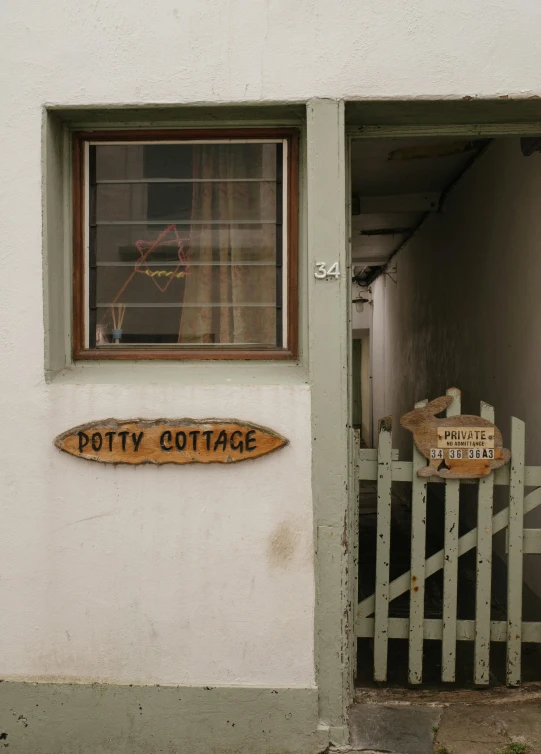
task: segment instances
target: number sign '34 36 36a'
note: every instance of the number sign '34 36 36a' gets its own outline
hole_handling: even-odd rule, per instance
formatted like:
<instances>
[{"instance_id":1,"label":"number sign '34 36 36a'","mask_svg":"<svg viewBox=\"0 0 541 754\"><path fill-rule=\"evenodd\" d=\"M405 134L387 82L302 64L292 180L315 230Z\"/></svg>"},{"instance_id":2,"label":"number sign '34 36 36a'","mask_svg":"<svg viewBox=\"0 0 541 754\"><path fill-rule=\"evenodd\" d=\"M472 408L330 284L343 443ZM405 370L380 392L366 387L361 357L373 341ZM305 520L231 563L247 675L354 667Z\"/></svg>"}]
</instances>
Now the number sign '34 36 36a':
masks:
<instances>
[{"instance_id":1,"label":"number sign '34 36 36a'","mask_svg":"<svg viewBox=\"0 0 541 754\"><path fill-rule=\"evenodd\" d=\"M446 410L453 400L453 395L446 395L433 400L424 407L417 408L402 417L400 421L402 425L413 433L415 443L418 449L429 461L428 465L418 470L418 475L422 477L439 476L445 478L476 478L487 476L492 470L500 467L509 461L511 456L510 451L504 447L501 432L493 423L481 417L472 415L459 415L438 419L436 415Z\"/></svg>"},{"instance_id":2,"label":"number sign '34 36 36a'","mask_svg":"<svg viewBox=\"0 0 541 754\"><path fill-rule=\"evenodd\" d=\"M258 425L232 420L196 420L190 419L168 420L124 420L108 419L78 426L63 433L55 439L55 444L59 449L77 457L103 463L140 465L149 464L232 463L257 458L279 449L288 444L288 440L270 429Z\"/></svg>"}]
</instances>

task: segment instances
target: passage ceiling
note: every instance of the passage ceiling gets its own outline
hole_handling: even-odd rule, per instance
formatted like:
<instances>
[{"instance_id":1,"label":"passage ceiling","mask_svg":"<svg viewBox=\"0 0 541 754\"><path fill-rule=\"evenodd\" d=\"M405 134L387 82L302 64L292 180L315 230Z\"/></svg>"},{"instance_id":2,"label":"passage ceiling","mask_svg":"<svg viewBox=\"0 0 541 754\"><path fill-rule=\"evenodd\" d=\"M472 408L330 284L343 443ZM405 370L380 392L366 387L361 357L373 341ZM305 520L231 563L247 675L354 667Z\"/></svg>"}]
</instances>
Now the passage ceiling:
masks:
<instances>
[{"instance_id":1,"label":"passage ceiling","mask_svg":"<svg viewBox=\"0 0 541 754\"><path fill-rule=\"evenodd\" d=\"M447 191L454 184L487 144L487 140L471 140L433 137L405 139L360 139L352 141L351 160L352 207L352 260L358 280L369 279L374 270L386 264L392 254L406 242L429 214L439 210Z\"/></svg>"}]
</instances>

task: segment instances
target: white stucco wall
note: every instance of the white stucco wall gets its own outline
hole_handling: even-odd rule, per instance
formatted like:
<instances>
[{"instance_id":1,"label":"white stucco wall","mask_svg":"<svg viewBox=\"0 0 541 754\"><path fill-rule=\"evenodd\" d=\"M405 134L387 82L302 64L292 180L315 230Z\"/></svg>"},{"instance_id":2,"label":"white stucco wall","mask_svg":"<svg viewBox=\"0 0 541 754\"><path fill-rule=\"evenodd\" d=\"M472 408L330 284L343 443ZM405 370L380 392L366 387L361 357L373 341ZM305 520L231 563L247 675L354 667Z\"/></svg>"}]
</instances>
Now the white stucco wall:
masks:
<instances>
[{"instance_id":1,"label":"white stucco wall","mask_svg":"<svg viewBox=\"0 0 541 754\"><path fill-rule=\"evenodd\" d=\"M192 0L50 2L8 0L0 5L0 69L2 177L0 184L0 287L2 362L0 370L2 522L0 528L0 669L2 677L105 679L124 682L311 685L314 681L313 640L314 589L310 471L310 392L304 385L231 387L137 385L124 380L118 384L45 384L43 354L41 129L43 105L98 107L171 103L305 101L313 97L453 97L539 94L541 50L531 30L539 26L541 6L532 0L518 2L423 0L334 1ZM63 456L52 447L53 436L76 423L108 416L228 415L269 425L291 439L290 447L257 463L225 468L108 469Z\"/></svg>"},{"instance_id":2,"label":"white stucco wall","mask_svg":"<svg viewBox=\"0 0 541 754\"><path fill-rule=\"evenodd\" d=\"M101 386L41 385L28 373L1 403L7 442L2 462L2 531L0 595L1 669L4 678L77 679L127 683L240 684L305 686L313 682L313 558L310 472L309 389L300 387L200 388ZM230 466L188 467L106 467L81 461L55 450L51 443L55 433L87 419L114 416L186 416L230 415L271 426L292 440L290 446L266 458Z\"/></svg>"},{"instance_id":3,"label":"white stucco wall","mask_svg":"<svg viewBox=\"0 0 541 754\"><path fill-rule=\"evenodd\" d=\"M46 6L38 0L7 1L1 5L2 34L8 45L3 52L5 85L14 96L14 111L23 107L30 128L35 104L46 102L68 104L283 100L302 100L315 96L358 98L485 95L539 93L540 87L538 74L541 52L531 34L541 20L541 7L533 0L454 0L372 0L360 3L355 0L219 0L156 0L151 9L143 0L126 3L109 0L86 3L51 0Z\"/></svg>"}]
</instances>

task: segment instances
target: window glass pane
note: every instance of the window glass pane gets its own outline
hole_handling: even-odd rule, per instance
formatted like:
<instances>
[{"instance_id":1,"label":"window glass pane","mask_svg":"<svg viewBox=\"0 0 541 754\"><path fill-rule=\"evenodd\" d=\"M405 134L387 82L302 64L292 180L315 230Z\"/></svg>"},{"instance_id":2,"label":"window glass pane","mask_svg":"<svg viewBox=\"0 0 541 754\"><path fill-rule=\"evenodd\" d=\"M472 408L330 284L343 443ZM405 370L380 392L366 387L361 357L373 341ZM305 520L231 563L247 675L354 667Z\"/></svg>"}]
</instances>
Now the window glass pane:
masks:
<instances>
[{"instance_id":1,"label":"window glass pane","mask_svg":"<svg viewBox=\"0 0 541 754\"><path fill-rule=\"evenodd\" d=\"M282 347L282 145L273 143L230 143L217 144L139 144L90 146L89 311L89 345L124 347L161 345L196 346L235 346Z\"/></svg>"}]
</instances>

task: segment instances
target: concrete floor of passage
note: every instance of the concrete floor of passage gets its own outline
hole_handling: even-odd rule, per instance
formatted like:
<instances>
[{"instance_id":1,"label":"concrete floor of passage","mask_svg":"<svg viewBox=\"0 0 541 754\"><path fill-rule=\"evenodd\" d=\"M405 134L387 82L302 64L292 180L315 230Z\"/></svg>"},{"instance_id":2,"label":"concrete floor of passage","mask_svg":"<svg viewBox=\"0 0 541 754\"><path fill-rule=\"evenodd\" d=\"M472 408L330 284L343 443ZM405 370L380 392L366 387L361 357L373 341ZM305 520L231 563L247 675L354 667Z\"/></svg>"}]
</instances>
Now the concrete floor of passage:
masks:
<instances>
[{"instance_id":1,"label":"concrete floor of passage","mask_svg":"<svg viewBox=\"0 0 541 754\"><path fill-rule=\"evenodd\" d=\"M359 601L374 593L376 557L377 496L376 487L371 483L360 483L359 566ZM404 486L399 497L393 493L392 507L390 581L409 570L410 556L411 514L408 498L409 489ZM475 619L475 549L459 558L458 577L458 619ZM434 486L429 486L427 509L427 557L443 548L443 485L435 491ZM406 640L390 639L388 650L388 680L386 685L406 688L408 676L408 644ZM441 688L441 641L424 641L423 672L423 687ZM492 620L506 620L505 565L499 558L493 557ZM473 688L473 642L458 641L456 657L456 682L452 687ZM430 618L441 618L443 601L443 571L441 570L427 579L425 586L425 617ZM366 687L375 686L372 676L373 664L373 639L358 639L357 685ZM541 681L541 644L523 644L522 679L524 683ZM491 646L491 686L503 685L505 680L506 647L504 642L493 642ZM409 592L390 602L390 617L405 618L409 617ZM541 620L541 602L537 596L531 594L524 604L524 620ZM461 496L460 536L472 527L462 517L463 503ZM473 493L472 489L465 494Z\"/></svg>"},{"instance_id":2,"label":"concrete floor of passage","mask_svg":"<svg viewBox=\"0 0 541 754\"><path fill-rule=\"evenodd\" d=\"M513 744L523 745L528 754L541 754L541 684L533 684L514 690L502 687L480 691L369 689L358 690L355 703L350 712L351 750L358 751L394 754L497 754ZM520 753L521 747L514 750Z\"/></svg>"}]
</instances>

